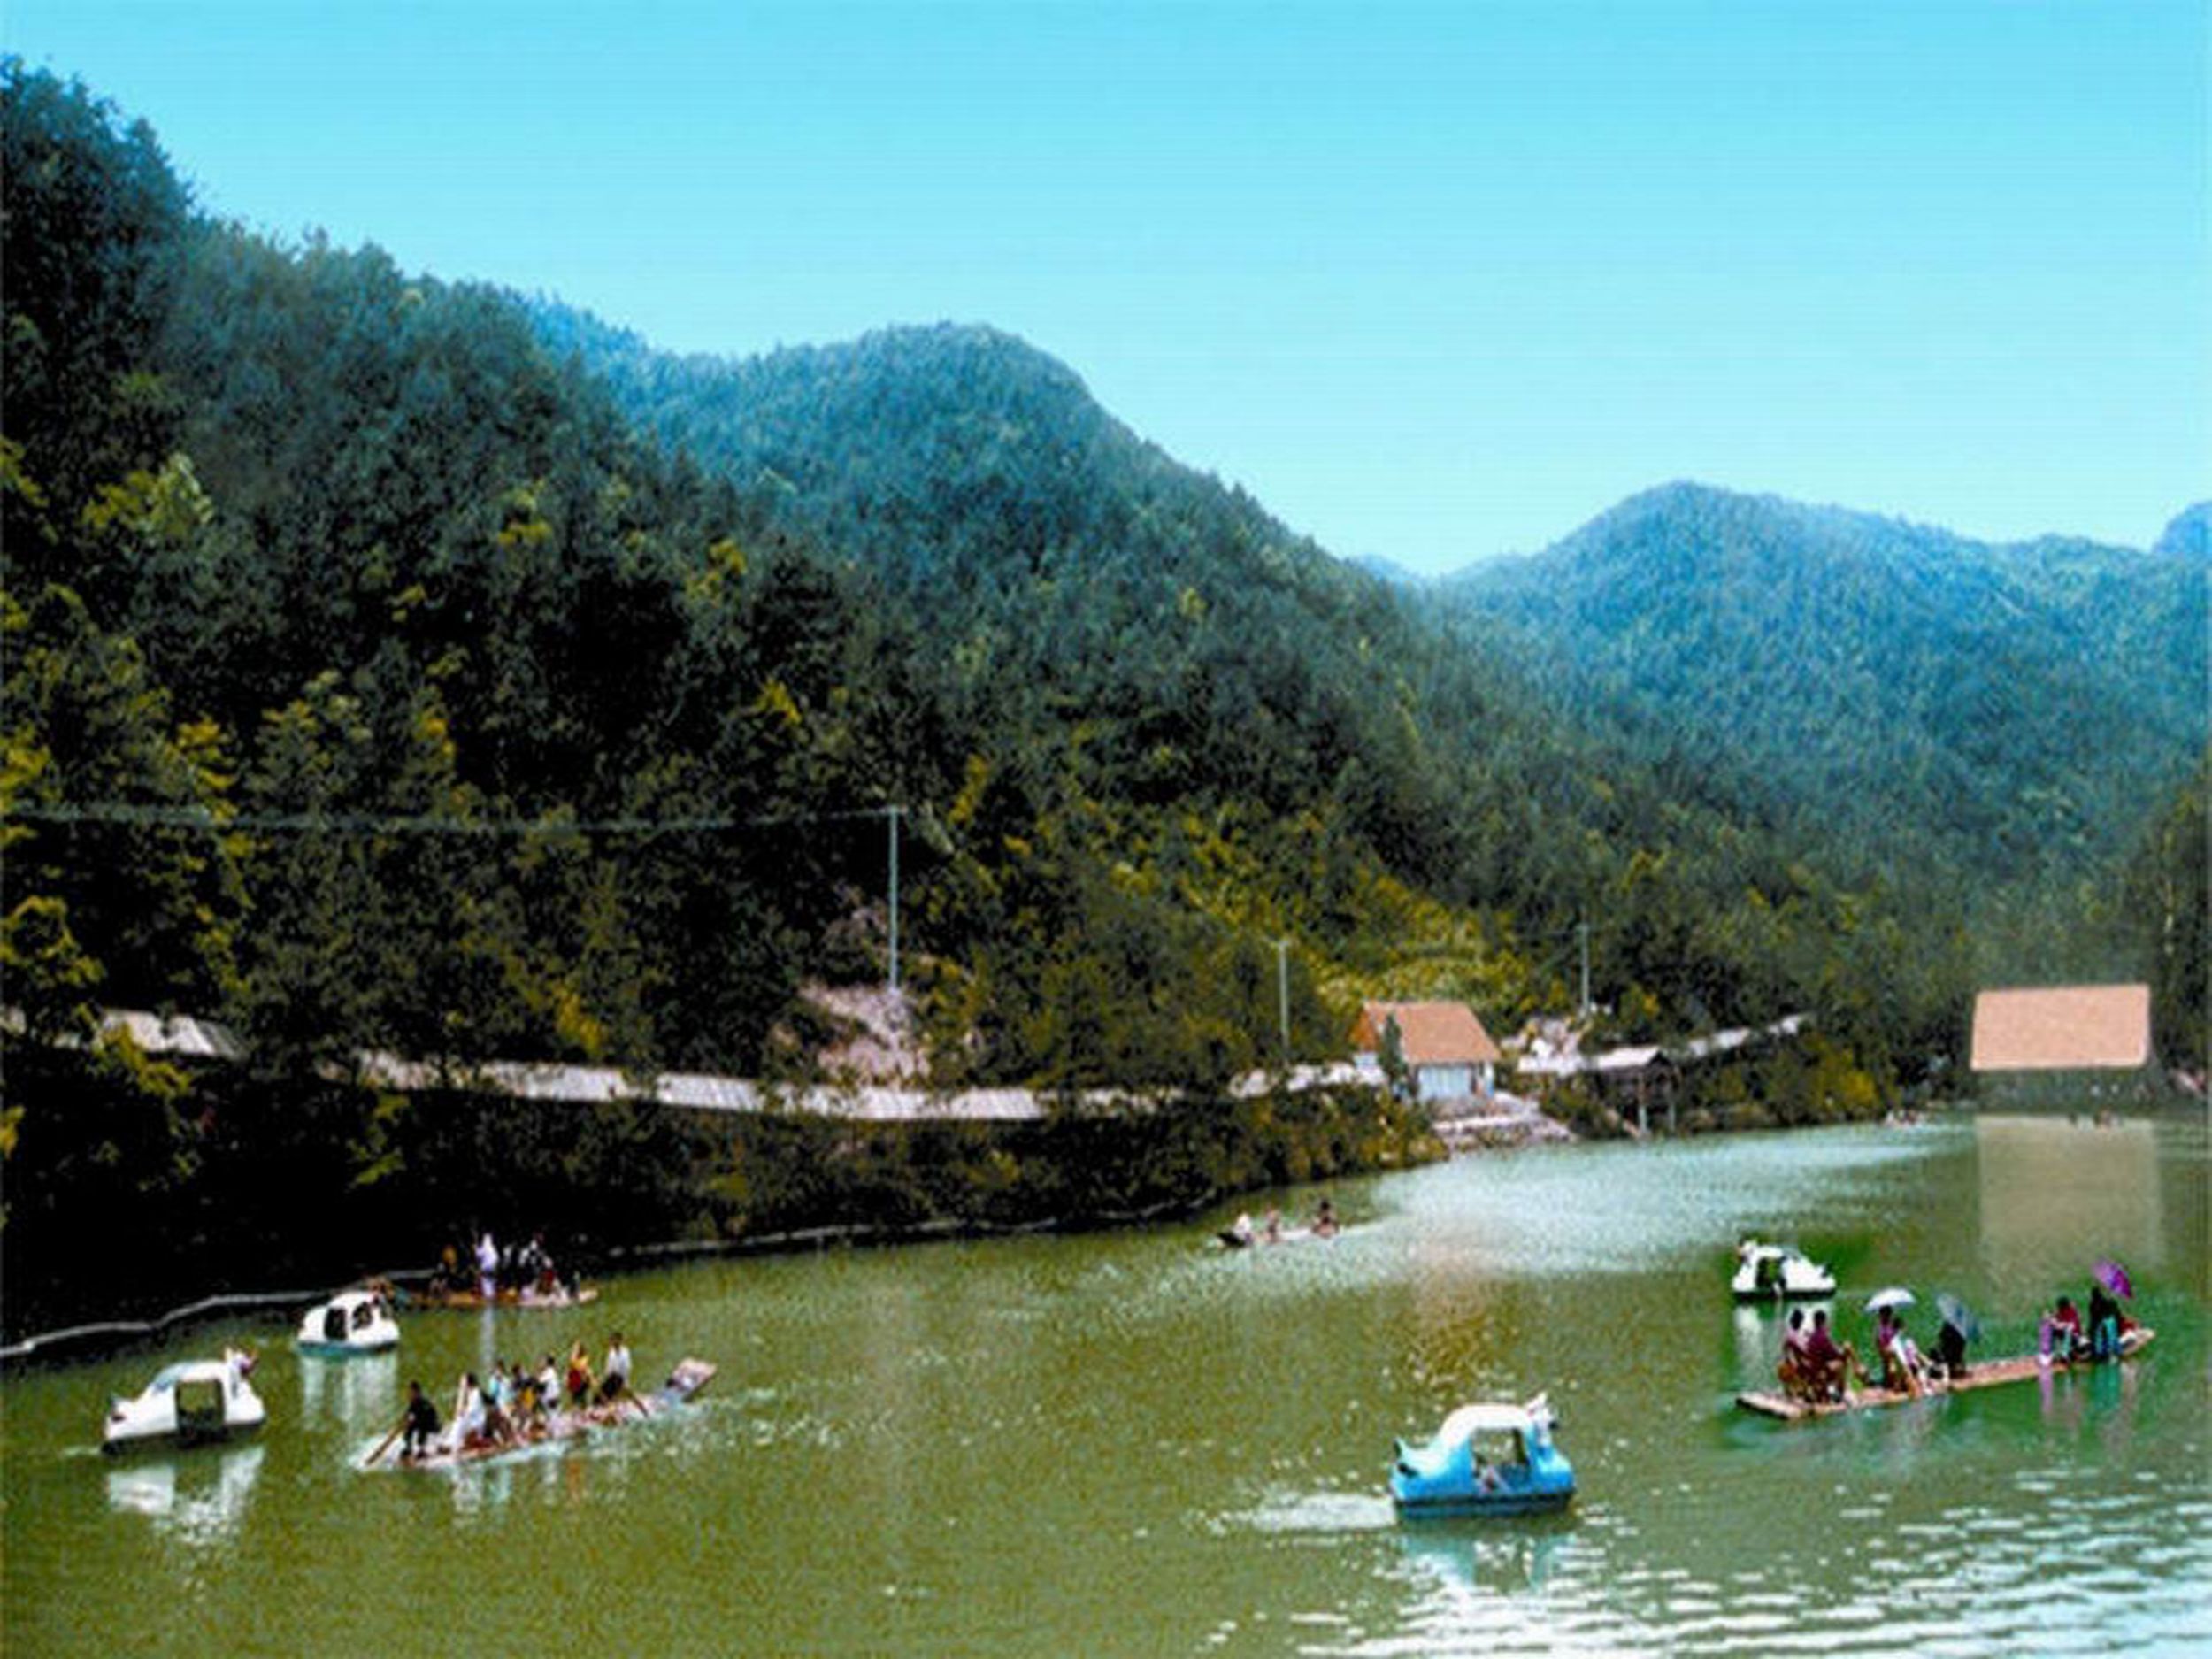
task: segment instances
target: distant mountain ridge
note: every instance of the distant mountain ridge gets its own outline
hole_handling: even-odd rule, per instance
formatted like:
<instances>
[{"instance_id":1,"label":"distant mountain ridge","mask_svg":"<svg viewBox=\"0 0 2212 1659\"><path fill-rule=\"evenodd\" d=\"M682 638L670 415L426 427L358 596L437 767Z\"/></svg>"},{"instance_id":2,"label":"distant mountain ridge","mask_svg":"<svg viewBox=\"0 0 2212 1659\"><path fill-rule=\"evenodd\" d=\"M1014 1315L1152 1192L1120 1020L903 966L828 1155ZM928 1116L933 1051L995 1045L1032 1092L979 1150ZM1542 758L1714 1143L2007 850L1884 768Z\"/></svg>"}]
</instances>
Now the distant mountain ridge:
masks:
<instances>
[{"instance_id":1,"label":"distant mountain ridge","mask_svg":"<svg viewBox=\"0 0 2212 1659\"><path fill-rule=\"evenodd\" d=\"M1692 758L1740 801L1777 801L1824 836L1839 829L1878 867L1928 852L2003 885L2111 856L2208 741L2204 505L2179 514L2154 549L2128 549L2056 535L2005 546L1871 513L1675 481L1632 495L1539 554L1493 558L1448 577L1419 580L1373 558L1338 565L1243 496L1182 467L1105 413L1067 365L997 330L949 326L880 331L844 345L788 349L747 360L672 357L579 314L541 303L540 332L607 376L634 419L780 498L779 511L837 548L863 554L900 584L988 581L1010 557L1035 565L1081 548L1085 574L1121 551L1167 568L1186 550L1194 514L1234 534L1213 540L1298 565L1302 580L1334 586L1367 580L1416 603L1417 627L1449 629L1463 653L1525 680L1558 706L1641 748Z\"/></svg>"},{"instance_id":2,"label":"distant mountain ridge","mask_svg":"<svg viewBox=\"0 0 2212 1659\"><path fill-rule=\"evenodd\" d=\"M847 342L787 348L749 358L658 353L635 334L544 299L532 308L541 337L557 351L573 351L610 385L631 419L666 443L687 449L767 500L778 516L902 583L963 572L982 575L992 557L1010 549L1035 565L1059 550L1120 539L1165 495L1187 507L1194 493L1240 522L1244 532L1307 561L1316 572L1334 562L1266 517L1248 497L1180 465L1111 416L1067 365L1018 338L986 326L946 323L881 328Z\"/></svg>"},{"instance_id":3,"label":"distant mountain ridge","mask_svg":"<svg viewBox=\"0 0 2212 1659\"><path fill-rule=\"evenodd\" d=\"M1778 782L1791 797L1867 836L1903 817L1935 824L1963 867L2022 874L2114 850L2172 787L2208 741L2205 563L2175 531L2148 551L2055 536L2004 546L1876 515L1674 482L1630 497L1540 554L1479 565L1441 584L1449 604L1499 625L1511 651L1586 714L1694 733Z\"/></svg>"},{"instance_id":4,"label":"distant mountain ridge","mask_svg":"<svg viewBox=\"0 0 2212 1659\"><path fill-rule=\"evenodd\" d=\"M1957 1078L1962 1011L1991 924L2157 982L2162 1050L2203 1070L2204 777L2144 811L2181 737L2200 743L2202 560L2187 549L2162 561L2058 540L1993 551L1851 517L1683 488L1637 498L1557 550L1543 591L1404 589L1349 565L1113 420L1066 365L988 328L902 329L738 364L672 357L548 303L404 272L377 248L285 247L195 210L145 122L0 54L8 396L0 413L8 986L34 1083L9 1096L11 1258L65 1268L119 1210L250 1263L282 1236L435 1237L456 1213L618 1223L626 1240L729 1236L826 1219L1156 1214L1233 1184L1324 1177L1399 1158L1408 1141L1362 1101L1232 1097L1240 1073L1341 1054L1353 1008L1371 995L1463 999L1499 1028L1570 1005L1586 962L1596 1041L1649 1042L1806 1011L1803 1040L1768 1060L1717 1066L1686 1106L1782 1123L1858 1118ZM935 1084L1133 1091L1126 1127L1056 1112L1035 1184L993 1141L777 1119L762 1141L631 1103L480 1116L355 1084L364 1051L430 1056L462 1088L477 1062L523 1060L809 1080L847 1033L813 991L894 979ZM107 1007L184 1010L235 1029L257 1058L235 1088L84 1043ZM1602 1102L1571 1090L1562 1106L1603 1129Z\"/></svg>"},{"instance_id":5,"label":"distant mountain ridge","mask_svg":"<svg viewBox=\"0 0 2212 1659\"><path fill-rule=\"evenodd\" d=\"M2170 520L2154 546L2154 552L2212 560L2212 501L2204 501L2185 509Z\"/></svg>"}]
</instances>

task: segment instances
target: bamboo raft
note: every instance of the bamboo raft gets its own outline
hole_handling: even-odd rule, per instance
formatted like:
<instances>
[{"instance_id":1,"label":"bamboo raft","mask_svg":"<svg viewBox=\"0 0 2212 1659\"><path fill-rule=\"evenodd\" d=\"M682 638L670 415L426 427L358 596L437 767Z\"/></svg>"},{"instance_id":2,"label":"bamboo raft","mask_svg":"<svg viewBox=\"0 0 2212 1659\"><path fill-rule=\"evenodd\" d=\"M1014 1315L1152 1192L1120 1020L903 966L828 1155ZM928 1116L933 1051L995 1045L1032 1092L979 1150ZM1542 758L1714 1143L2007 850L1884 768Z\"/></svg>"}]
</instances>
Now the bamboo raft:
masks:
<instances>
[{"instance_id":1,"label":"bamboo raft","mask_svg":"<svg viewBox=\"0 0 2212 1659\"><path fill-rule=\"evenodd\" d=\"M405 1306L417 1309L479 1310L489 1308L534 1310L565 1309L586 1305L597 1300L600 1293L596 1286L586 1286L573 1291L564 1289L549 1292L532 1288L501 1290L488 1300L473 1290L406 1292L402 1298Z\"/></svg>"},{"instance_id":2,"label":"bamboo raft","mask_svg":"<svg viewBox=\"0 0 2212 1659\"><path fill-rule=\"evenodd\" d=\"M1870 1388L1847 1394L1844 1400L1815 1402L1792 1398L1775 1391L1751 1391L1737 1394L1738 1408L1789 1422L1905 1404L1915 1397L1908 1391L1888 1388ZM1974 1364L1961 1379L1924 1381L1920 1397L1926 1398L2024 1381L2053 1371L2087 1369L2096 1361L2050 1361L2032 1354ZM2139 1325L2123 1336L2119 1359L2131 1359L2149 1343L2156 1333Z\"/></svg>"},{"instance_id":3,"label":"bamboo raft","mask_svg":"<svg viewBox=\"0 0 2212 1659\"><path fill-rule=\"evenodd\" d=\"M431 1452L412 1457L395 1454L386 1466L412 1470L449 1469L527 1452L544 1446L578 1440L597 1429L612 1428L656 1417L697 1396L715 1377L718 1368L710 1362L687 1357L674 1368L666 1382L649 1394L628 1394L614 1401L578 1410L554 1412L536 1430L511 1440L456 1445L446 1440ZM364 1468L381 1463L396 1435L371 1454Z\"/></svg>"}]
</instances>

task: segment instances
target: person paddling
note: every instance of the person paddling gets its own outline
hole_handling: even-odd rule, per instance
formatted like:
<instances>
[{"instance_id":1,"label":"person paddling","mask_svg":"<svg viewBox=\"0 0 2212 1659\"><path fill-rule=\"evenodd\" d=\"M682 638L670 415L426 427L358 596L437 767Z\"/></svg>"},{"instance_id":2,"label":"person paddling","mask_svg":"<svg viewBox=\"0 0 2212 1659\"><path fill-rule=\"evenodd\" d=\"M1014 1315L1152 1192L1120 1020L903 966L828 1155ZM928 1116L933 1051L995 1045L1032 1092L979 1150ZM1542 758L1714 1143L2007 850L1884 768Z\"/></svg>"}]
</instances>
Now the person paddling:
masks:
<instances>
[{"instance_id":1,"label":"person paddling","mask_svg":"<svg viewBox=\"0 0 2212 1659\"><path fill-rule=\"evenodd\" d=\"M442 1425L438 1411L419 1379L411 1381L403 1420L403 1431L401 1455L403 1461L411 1462L430 1451Z\"/></svg>"}]
</instances>

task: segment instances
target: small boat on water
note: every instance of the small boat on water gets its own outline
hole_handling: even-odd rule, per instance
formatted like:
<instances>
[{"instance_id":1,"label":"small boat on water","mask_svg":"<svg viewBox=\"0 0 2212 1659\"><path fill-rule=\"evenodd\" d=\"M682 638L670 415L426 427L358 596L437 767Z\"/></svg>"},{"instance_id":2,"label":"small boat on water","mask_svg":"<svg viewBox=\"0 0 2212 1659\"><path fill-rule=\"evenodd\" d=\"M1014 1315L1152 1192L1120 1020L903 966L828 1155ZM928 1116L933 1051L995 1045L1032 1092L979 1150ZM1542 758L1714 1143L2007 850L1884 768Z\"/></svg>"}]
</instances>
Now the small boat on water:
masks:
<instances>
[{"instance_id":1,"label":"small boat on water","mask_svg":"<svg viewBox=\"0 0 2212 1659\"><path fill-rule=\"evenodd\" d=\"M1233 1227L1218 1230L1216 1236L1225 1248L1239 1249L1256 1247L1310 1242L1336 1236L1335 1231L1323 1232L1311 1227L1300 1226L1282 1228L1271 1234L1262 1231L1242 1233Z\"/></svg>"},{"instance_id":2,"label":"small boat on water","mask_svg":"<svg viewBox=\"0 0 2212 1659\"><path fill-rule=\"evenodd\" d=\"M1857 1390L1837 1401L1807 1401L1772 1391L1748 1391L1737 1395L1739 1409L1790 1422L1905 1404L1916 1397L1906 1390L1883 1387ZM2025 1381L2055 1370L2086 1370L2101 1361L2053 1362L2047 1356L2033 1354L1978 1363L1956 1378L1924 1380L1920 1399ZM2123 1334L2118 1359L2131 1359L2154 1339L2154 1330L2137 1325Z\"/></svg>"},{"instance_id":3,"label":"small boat on water","mask_svg":"<svg viewBox=\"0 0 2212 1659\"><path fill-rule=\"evenodd\" d=\"M1452 1411L1429 1442L1416 1447L1400 1440L1388 1487L1399 1515L1404 1518L1531 1515L1566 1507L1576 1491L1572 1466L1554 1443L1555 1417L1543 1394L1522 1404L1474 1402Z\"/></svg>"},{"instance_id":4,"label":"small boat on water","mask_svg":"<svg viewBox=\"0 0 2212 1659\"><path fill-rule=\"evenodd\" d=\"M556 1410L514 1439L457 1444L446 1440L430 1452L411 1457L397 1453L388 1461L395 1466L416 1470L449 1469L511 1455L582 1438L596 1429L612 1428L657 1417L696 1397L714 1379L719 1367L710 1362L688 1356L678 1363L662 1386L646 1394L633 1394L578 1410ZM385 1449L396 1442L395 1434L371 1454L364 1467L383 1461Z\"/></svg>"},{"instance_id":5,"label":"small boat on water","mask_svg":"<svg viewBox=\"0 0 2212 1659\"><path fill-rule=\"evenodd\" d=\"M389 1304L381 1292L359 1289L342 1292L303 1315L296 1340L298 1350L303 1355L322 1357L340 1357L389 1351L397 1346L401 1334Z\"/></svg>"},{"instance_id":6,"label":"small boat on water","mask_svg":"<svg viewBox=\"0 0 2212 1659\"><path fill-rule=\"evenodd\" d=\"M560 1286L549 1289L533 1286L516 1289L501 1289L488 1299L475 1290L426 1290L406 1293L404 1299L408 1306L436 1310L473 1310L492 1308L541 1310L572 1308L595 1302L601 1294L595 1286Z\"/></svg>"},{"instance_id":7,"label":"small boat on water","mask_svg":"<svg viewBox=\"0 0 2212 1659\"><path fill-rule=\"evenodd\" d=\"M1769 1298L1820 1298L1834 1295L1837 1283L1827 1268L1812 1262L1795 1246L1766 1243L1747 1239L1738 1248L1739 1266L1732 1282L1732 1292L1740 1301Z\"/></svg>"},{"instance_id":8,"label":"small boat on water","mask_svg":"<svg viewBox=\"0 0 2212 1659\"><path fill-rule=\"evenodd\" d=\"M185 1361L162 1368L146 1388L134 1397L114 1397L103 1425L103 1451L112 1454L147 1445L187 1445L227 1440L257 1432L265 1423L265 1406L246 1379L255 1363L250 1354L227 1348L220 1359Z\"/></svg>"},{"instance_id":9,"label":"small boat on water","mask_svg":"<svg viewBox=\"0 0 2212 1659\"><path fill-rule=\"evenodd\" d=\"M1240 1214L1230 1226L1217 1230L1215 1237L1226 1249L1244 1249L1254 1246L1306 1242L1335 1238L1342 1230L1342 1225L1330 1202L1324 1200L1310 1225L1284 1226L1279 1210L1271 1210L1263 1224L1256 1225L1248 1212Z\"/></svg>"}]
</instances>

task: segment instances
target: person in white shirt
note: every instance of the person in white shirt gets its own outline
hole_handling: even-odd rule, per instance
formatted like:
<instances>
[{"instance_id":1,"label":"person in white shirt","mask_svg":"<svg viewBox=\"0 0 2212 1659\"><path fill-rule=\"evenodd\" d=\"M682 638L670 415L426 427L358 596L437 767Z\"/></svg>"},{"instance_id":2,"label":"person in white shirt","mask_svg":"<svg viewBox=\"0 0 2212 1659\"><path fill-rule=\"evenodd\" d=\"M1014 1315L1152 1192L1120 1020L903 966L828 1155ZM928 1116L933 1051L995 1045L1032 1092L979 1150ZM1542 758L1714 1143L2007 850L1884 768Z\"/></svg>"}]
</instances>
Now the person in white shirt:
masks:
<instances>
[{"instance_id":1,"label":"person in white shirt","mask_svg":"<svg viewBox=\"0 0 2212 1659\"><path fill-rule=\"evenodd\" d=\"M617 1330L611 1336L602 1373L600 1397L603 1401L613 1401L628 1391L632 1362L632 1356L620 1332Z\"/></svg>"}]
</instances>

